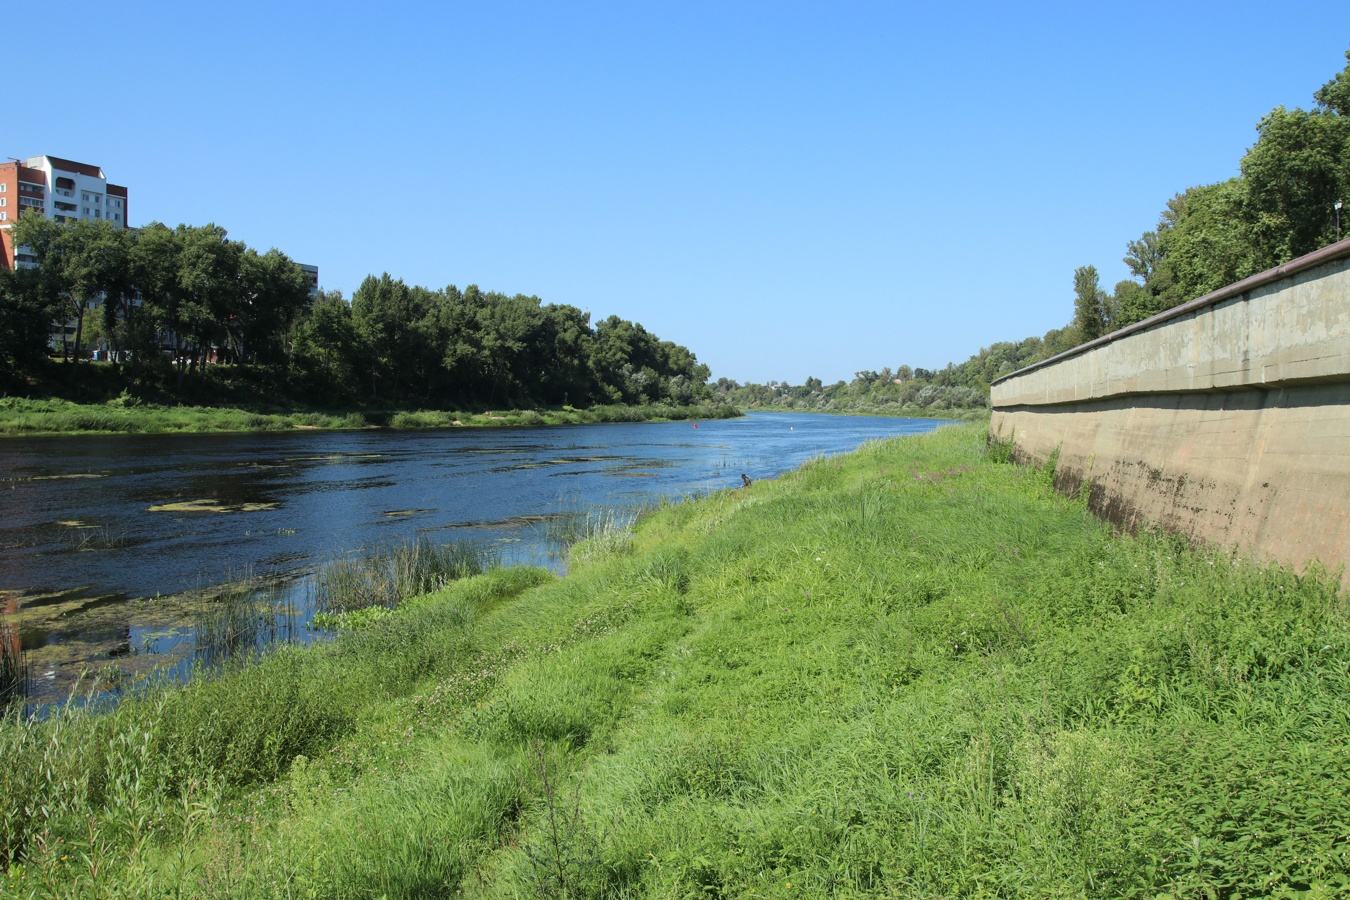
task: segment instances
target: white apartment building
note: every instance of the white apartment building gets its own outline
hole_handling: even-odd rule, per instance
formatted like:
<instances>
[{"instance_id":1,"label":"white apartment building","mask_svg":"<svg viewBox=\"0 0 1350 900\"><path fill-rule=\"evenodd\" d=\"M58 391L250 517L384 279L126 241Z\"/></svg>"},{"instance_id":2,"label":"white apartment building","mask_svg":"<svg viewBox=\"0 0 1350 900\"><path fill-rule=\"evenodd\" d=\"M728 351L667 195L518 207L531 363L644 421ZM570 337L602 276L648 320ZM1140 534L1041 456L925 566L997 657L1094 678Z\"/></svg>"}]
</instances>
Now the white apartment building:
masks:
<instances>
[{"instance_id":1,"label":"white apartment building","mask_svg":"<svg viewBox=\"0 0 1350 900\"><path fill-rule=\"evenodd\" d=\"M101 167L45 155L21 161L13 157L0 164L0 265L11 268L30 262L17 253L9 233L21 213L31 211L57 221L93 220L106 219L121 229L128 226L128 192L126 187L109 183Z\"/></svg>"}]
</instances>

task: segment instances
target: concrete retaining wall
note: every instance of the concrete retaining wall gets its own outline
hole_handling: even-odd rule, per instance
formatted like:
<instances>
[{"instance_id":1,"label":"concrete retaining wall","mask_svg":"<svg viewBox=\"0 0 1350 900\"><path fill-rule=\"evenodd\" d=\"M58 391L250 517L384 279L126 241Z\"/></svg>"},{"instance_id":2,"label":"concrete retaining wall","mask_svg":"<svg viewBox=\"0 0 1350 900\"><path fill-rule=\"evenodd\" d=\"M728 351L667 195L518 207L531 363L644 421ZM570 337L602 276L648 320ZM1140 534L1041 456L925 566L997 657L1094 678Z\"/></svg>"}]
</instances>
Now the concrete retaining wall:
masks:
<instances>
[{"instance_id":1,"label":"concrete retaining wall","mask_svg":"<svg viewBox=\"0 0 1350 900\"><path fill-rule=\"evenodd\" d=\"M1253 556L1304 566L1313 559L1345 570L1344 583L1350 587L1350 244L1347 240L1005 377L993 384L991 435L1012 439L1018 460L1041 461L1060 448L1057 483L1066 490L1090 483L1092 509L1115 523L1132 528L1152 523L1206 542L1234 547Z\"/></svg>"}]
</instances>

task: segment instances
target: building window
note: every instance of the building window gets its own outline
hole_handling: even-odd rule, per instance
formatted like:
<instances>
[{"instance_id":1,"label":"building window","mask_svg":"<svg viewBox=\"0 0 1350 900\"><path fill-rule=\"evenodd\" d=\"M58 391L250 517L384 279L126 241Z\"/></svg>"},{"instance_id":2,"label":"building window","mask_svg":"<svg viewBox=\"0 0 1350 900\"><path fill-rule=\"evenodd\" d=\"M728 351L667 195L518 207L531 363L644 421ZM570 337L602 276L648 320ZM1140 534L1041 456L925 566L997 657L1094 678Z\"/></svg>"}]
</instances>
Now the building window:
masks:
<instances>
[{"instance_id":1,"label":"building window","mask_svg":"<svg viewBox=\"0 0 1350 900\"><path fill-rule=\"evenodd\" d=\"M7 219L7 213L5 212L0 212L0 221L6 221Z\"/></svg>"},{"instance_id":2,"label":"building window","mask_svg":"<svg viewBox=\"0 0 1350 900\"><path fill-rule=\"evenodd\" d=\"M7 198L0 198L0 207L3 207L7 205Z\"/></svg>"},{"instance_id":3,"label":"building window","mask_svg":"<svg viewBox=\"0 0 1350 900\"><path fill-rule=\"evenodd\" d=\"M7 184L3 183L0 183L0 193L4 193L7 192Z\"/></svg>"}]
</instances>

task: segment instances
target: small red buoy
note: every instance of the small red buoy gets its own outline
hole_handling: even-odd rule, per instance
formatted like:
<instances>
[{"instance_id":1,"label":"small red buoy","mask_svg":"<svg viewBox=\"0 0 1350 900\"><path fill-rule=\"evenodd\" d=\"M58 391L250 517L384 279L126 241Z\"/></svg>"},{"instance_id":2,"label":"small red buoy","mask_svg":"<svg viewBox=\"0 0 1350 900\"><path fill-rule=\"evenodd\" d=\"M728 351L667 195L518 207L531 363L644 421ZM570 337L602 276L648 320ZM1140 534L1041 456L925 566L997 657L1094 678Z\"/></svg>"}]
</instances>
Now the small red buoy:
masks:
<instances>
[{"instance_id":1,"label":"small red buoy","mask_svg":"<svg viewBox=\"0 0 1350 900\"><path fill-rule=\"evenodd\" d=\"M693 428L697 429L698 427L697 422L693 423Z\"/></svg>"}]
</instances>

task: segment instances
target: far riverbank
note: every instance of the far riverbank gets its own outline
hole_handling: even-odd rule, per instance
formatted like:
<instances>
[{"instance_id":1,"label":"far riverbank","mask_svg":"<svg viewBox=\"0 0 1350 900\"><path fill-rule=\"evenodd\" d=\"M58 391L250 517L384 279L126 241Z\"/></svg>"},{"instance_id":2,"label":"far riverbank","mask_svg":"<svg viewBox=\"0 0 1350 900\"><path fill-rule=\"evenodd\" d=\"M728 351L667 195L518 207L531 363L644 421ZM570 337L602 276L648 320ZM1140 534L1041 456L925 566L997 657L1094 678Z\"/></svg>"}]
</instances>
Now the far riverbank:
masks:
<instances>
[{"instance_id":1,"label":"far riverbank","mask_svg":"<svg viewBox=\"0 0 1350 900\"><path fill-rule=\"evenodd\" d=\"M872 416L898 418L937 419L972 422L977 421L987 421L992 413L988 407L939 409L908 406L902 407L891 404L863 404L826 408L781 404L753 404L740 406L741 413L758 412L796 413L853 416Z\"/></svg>"},{"instance_id":2,"label":"far riverbank","mask_svg":"<svg viewBox=\"0 0 1350 900\"><path fill-rule=\"evenodd\" d=\"M583 409L573 407L491 410L476 412L418 409L367 409L348 411L322 411L307 409L264 411L232 406L202 406L141 403L125 395L100 403L83 403L66 400L0 397L0 436L59 434L135 433L146 434L285 431L314 429L333 430L376 428L410 429L650 422L725 419L743 415L733 406L717 403L682 405L657 404L596 406Z\"/></svg>"}]
</instances>

